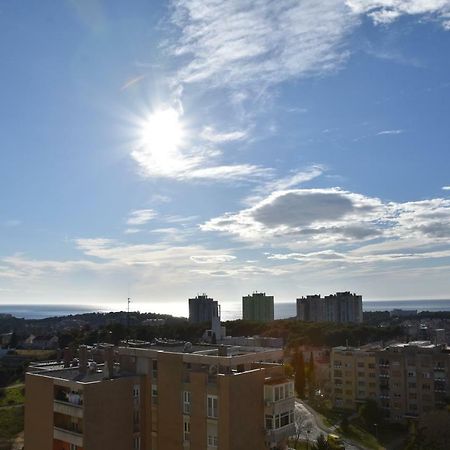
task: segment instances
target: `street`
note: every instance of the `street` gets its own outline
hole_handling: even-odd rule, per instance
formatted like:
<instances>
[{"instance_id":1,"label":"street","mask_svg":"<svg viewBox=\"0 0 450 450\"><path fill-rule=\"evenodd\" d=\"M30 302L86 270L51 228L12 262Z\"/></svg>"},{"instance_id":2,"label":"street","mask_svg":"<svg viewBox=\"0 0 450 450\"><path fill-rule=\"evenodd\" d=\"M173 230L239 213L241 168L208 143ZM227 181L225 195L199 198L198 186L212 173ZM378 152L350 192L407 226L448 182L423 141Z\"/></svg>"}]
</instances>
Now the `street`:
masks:
<instances>
[{"instance_id":1,"label":"street","mask_svg":"<svg viewBox=\"0 0 450 450\"><path fill-rule=\"evenodd\" d=\"M300 400L296 398L295 409L295 418L296 426L300 439L303 441L315 442L321 433L326 436L330 433L335 433L334 427L327 427L322 421L319 414ZM363 447L343 438L343 441L347 450L365 450L365 447Z\"/></svg>"}]
</instances>

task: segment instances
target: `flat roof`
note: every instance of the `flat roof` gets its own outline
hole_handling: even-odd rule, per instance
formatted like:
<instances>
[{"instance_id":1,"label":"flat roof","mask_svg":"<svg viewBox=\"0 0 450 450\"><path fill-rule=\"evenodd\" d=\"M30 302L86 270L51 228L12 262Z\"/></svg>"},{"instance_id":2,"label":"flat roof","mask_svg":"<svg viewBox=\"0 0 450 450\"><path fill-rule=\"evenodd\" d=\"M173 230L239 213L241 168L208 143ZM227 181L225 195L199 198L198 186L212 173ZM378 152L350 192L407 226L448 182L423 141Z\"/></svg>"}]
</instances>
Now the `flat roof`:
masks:
<instances>
[{"instance_id":1,"label":"flat roof","mask_svg":"<svg viewBox=\"0 0 450 450\"><path fill-rule=\"evenodd\" d=\"M51 370L47 370L28 372L31 375L42 376L71 382L86 383L90 383L97 382L109 379L116 379L131 376L135 376L135 374L125 372L121 370L120 372L114 374L114 377L110 378L103 370L104 364L98 365L96 370L87 369L86 373L80 373L79 367L74 367Z\"/></svg>"}]
</instances>

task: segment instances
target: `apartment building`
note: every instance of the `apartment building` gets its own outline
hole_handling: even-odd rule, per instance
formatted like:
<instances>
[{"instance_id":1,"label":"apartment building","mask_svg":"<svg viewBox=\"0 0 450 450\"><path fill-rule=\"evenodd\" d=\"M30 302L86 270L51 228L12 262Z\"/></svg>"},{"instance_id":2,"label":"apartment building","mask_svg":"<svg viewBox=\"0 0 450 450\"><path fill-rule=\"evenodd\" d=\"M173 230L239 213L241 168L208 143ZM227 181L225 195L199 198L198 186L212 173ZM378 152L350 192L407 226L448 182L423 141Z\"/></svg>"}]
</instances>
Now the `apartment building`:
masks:
<instances>
[{"instance_id":1,"label":"apartment building","mask_svg":"<svg viewBox=\"0 0 450 450\"><path fill-rule=\"evenodd\" d=\"M358 323L363 322L362 296L346 292L339 292L321 298L319 294L311 295L297 299L297 319L312 322Z\"/></svg>"},{"instance_id":2,"label":"apartment building","mask_svg":"<svg viewBox=\"0 0 450 450\"><path fill-rule=\"evenodd\" d=\"M268 296L264 293L255 292L251 295L245 296L242 298L242 302L243 320L256 321L266 322L274 320L274 296Z\"/></svg>"},{"instance_id":3,"label":"apartment building","mask_svg":"<svg viewBox=\"0 0 450 450\"><path fill-rule=\"evenodd\" d=\"M205 294L195 296L197 297L189 299L189 323L198 323L211 322L214 317L220 317L220 311L219 307L218 302L209 297Z\"/></svg>"},{"instance_id":4,"label":"apartment building","mask_svg":"<svg viewBox=\"0 0 450 450\"><path fill-rule=\"evenodd\" d=\"M330 356L331 378L331 390L332 400L335 407L356 410L361 403L368 399L372 399L376 400L378 396L378 386L376 356L377 347L368 346L360 348L341 346L332 349Z\"/></svg>"},{"instance_id":5,"label":"apartment building","mask_svg":"<svg viewBox=\"0 0 450 450\"><path fill-rule=\"evenodd\" d=\"M378 373L379 403L392 422L403 422L409 419L417 419L424 413L445 407L446 401L450 394L449 376L450 372L450 348L445 345L435 345L426 340L390 345L376 353L376 361Z\"/></svg>"},{"instance_id":6,"label":"apartment building","mask_svg":"<svg viewBox=\"0 0 450 450\"><path fill-rule=\"evenodd\" d=\"M80 350L80 366L75 368L62 368L26 374L25 449L30 450L160 450L264 450L285 448L287 438L295 432L294 417L294 391L292 379L285 376L283 366L279 363L283 356L282 349L233 346L194 345L182 342L160 341L154 344L141 347L120 347L116 356L119 362L113 365L111 352L107 350L105 366L88 366L85 347Z\"/></svg>"}]
</instances>

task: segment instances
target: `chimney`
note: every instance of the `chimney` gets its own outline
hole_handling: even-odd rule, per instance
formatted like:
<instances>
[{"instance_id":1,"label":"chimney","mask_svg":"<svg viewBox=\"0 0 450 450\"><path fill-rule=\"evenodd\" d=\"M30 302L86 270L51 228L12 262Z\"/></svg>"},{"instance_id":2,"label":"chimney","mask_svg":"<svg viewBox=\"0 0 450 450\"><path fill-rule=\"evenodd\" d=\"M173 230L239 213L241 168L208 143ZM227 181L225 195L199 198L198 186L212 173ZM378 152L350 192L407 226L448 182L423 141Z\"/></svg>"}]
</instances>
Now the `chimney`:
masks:
<instances>
[{"instance_id":1,"label":"chimney","mask_svg":"<svg viewBox=\"0 0 450 450\"><path fill-rule=\"evenodd\" d=\"M107 378L113 378L114 374L114 346L111 345L104 348L104 361L106 368L106 374Z\"/></svg>"},{"instance_id":2,"label":"chimney","mask_svg":"<svg viewBox=\"0 0 450 450\"><path fill-rule=\"evenodd\" d=\"M82 345L80 346L79 347L79 370L80 374L86 374L87 370L88 358L87 347L86 345Z\"/></svg>"},{"instance_id":3,"label":"chimney","mask_svg":"<svg viewBox=\"0 0 450 450\"><path fill-rule=\"evenodd\" d=\"M72 351L67 347L65 347L63 351L63 357L64 367L66 368L70 367L73 358Z\"/></svg>"}]
</instances>

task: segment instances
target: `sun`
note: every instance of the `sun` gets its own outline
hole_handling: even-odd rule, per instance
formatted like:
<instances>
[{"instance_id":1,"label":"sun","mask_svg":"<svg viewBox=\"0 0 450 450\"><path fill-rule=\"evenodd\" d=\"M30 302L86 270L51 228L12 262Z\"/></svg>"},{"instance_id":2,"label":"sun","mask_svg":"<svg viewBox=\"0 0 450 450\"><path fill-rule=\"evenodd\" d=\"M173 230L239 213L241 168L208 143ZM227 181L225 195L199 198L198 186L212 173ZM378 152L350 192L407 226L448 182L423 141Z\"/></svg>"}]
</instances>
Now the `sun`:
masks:
<instances>
[{"instance_id":1,"label":"sun","mask_svg":"<svg viewBox=\"0 0 450 450\"><path fill-rule=\"evenodd\" d=\"M184 158L181 152L181 148L185 139L185 132L180 113L175 109L171 107L157 109L141 121L140 132L140 144L141 150L145 155L147 160L147 164L151 164L154 170L161 172L166 172L182 168L177 166L183 163Z\"/></svg>"}]
</instances>

